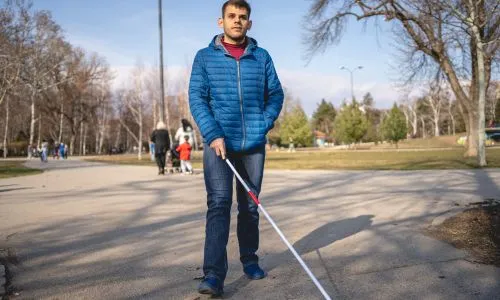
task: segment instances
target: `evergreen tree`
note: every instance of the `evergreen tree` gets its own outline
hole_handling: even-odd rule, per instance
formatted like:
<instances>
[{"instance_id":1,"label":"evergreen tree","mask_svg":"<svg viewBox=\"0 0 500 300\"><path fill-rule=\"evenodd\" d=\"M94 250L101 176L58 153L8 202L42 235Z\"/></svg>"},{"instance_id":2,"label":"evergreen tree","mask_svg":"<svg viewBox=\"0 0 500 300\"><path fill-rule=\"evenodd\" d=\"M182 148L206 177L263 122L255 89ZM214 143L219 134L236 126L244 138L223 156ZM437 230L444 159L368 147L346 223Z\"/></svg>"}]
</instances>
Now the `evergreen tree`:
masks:
<instances>
[{"instance_id":1,"label":"evergreen tree","mask_svg":"<svg viewBox=\"0 0 500 300\"><path fill-rule=\"evenodd\" d=\"M331 135L333 131L333 127L335 119L337 113L332 103L331 102L327 102L323 98L321 102L318 106L312 117L312 123L313 129L318 130L324 132L327 136Z\"/></svg>"},{"instance_id":2,"label":"evergreen tree","mask_svg":"<svg viewBox=\"0 0 500 300\"><path fill-rule=\"evenodd\" d=\"M374 99L372 95L369 92L365 94L363 98L363 103L362 101L363 106L368 108L372 108L374 104Z\"/></svg>"},{"instance_id":3,"label":"evergreen tree","mask_svg":"<svg viewBox=\"0 0 500 300\"><path fill-rule=\"evenodd\" d=\"M401 140L406 138L407 133L407 129L406 120L404 114L398 107L395 102L394 106L385 117L382 123L382 131L384 138L394 143L398 148L398 142Z\"/></svg>"},{"instance_id":4,"label":"evergreen tree","mask_svg":"<svg viewBox=\"0 0 500 300\"><path fill-rule=\"evenodd\" d=\"M284 118L281 124L280 133L281 140L282 144L294 143L295 145L308 146L312 146L313 141L313 137L311 129L307 116L301 106L297 104Z\"/></svg>"},{"instance_id":5,"label":"evergreen tree","mask_svg":"<svg viewBox=\"0 0 500 300\"><path fill-rule=\"evenodd\" d=\"M335 135L338 141L348 144L354 143L358 143L365 135L367 131L368 127L368 121L364 113L360 110L359 105L354 99L350 104L344 104L335 120Z\"/></svg>"}]
</instances>

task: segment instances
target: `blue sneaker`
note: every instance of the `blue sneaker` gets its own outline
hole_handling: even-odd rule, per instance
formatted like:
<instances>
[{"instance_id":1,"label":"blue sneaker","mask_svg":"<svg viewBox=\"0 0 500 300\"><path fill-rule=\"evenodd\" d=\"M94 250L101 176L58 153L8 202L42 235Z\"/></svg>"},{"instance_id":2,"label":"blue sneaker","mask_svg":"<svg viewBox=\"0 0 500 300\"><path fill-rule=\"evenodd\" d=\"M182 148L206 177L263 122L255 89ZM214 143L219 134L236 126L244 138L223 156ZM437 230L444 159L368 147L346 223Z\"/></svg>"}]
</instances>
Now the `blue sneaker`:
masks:
<instances>
[{"instance_id":1,"label":"blue sneaker","mask_svg":"<svg viewBox=\"0 0 500 300\"><path fill-rule=\"evenodd\" d=\"M201 294L206 294L214 296L221 296L223 293L223 287L219 280L209 277L204 279L203 279L198 288L198 292Z\"/></svg>"},{"instance_id":2,"label":"blue sneaker","mask_svg":"<svg viewBox=\"0 0 500 300\"><path fill-rule=\"evenodd\" d=\"M244 267L244 272L249 279L256 280L262 279L266 277L267 275L267 273L263 270L261 269L257 263L253 264L251 264Z\"/></svg>"}]
</instances>

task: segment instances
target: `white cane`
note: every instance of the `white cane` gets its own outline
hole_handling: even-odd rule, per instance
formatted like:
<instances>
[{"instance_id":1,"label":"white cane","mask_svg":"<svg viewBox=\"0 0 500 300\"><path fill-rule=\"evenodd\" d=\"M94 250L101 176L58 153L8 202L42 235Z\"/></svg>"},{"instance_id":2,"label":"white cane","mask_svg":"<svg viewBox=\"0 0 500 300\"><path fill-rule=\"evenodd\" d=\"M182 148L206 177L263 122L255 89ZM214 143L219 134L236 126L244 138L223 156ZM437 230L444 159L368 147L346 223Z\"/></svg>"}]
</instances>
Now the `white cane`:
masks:
<instances>
[{"instance_id":1,"label":"white cane","mask_svg":"<svg viewBox=\"0 0 500 300\"><path fill-rule=\"evenodd\" d=\"M230 159L225 159L226 162L232 170L235 175L248 193L258 207L262 212L284 242L298 261L317 287L326 300L331 300L330 296L326 292L320 283L305 263L300 256L289 242L270 216L260 202L254 193L250 189L243 179L241 177L229 160Z\"/></svg>"}]
</instances>

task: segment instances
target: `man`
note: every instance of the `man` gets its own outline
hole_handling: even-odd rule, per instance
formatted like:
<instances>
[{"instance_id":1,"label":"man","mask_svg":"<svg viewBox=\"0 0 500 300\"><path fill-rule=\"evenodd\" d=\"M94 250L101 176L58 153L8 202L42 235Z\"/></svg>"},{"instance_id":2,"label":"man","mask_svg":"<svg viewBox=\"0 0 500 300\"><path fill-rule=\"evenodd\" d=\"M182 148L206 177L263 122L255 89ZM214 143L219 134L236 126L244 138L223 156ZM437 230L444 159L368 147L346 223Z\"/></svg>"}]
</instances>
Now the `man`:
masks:
<instances>
[{"instance_id":1,"label":"man","mask_svg":"<svg viewBox=\"0 0 500 300\"><path fill-rule=\"evenodd\" d=\"M267 51L257 46L257 41L245 35L252 25L250 18L251 9L249 4L242 0L228 0L222 7L222 16L218 21L219 27L223 29L223 34L215 36L208 47L198 51L193 63L189 91L189 99L191 111L204 139L205 144L203 157L205 182L207 193L206 235L204 252L204 278L198 289L199 293L217 295L223 294L223 285L227 271L227 259L226 248L229 234L230 212L232 201L233 173L223 159L230 159L256 195L260 193L264 167L266 134L272 127L281 110L283 102L283 91L271 58ZM241 263L245 274L251 279L262 279L266 274L259 266L257 253L259 242L259 216L257 207L248 196L241 184L237 182L238 219L237 230Z\"/></svg>"},{"instance_id":2,"label":"man","mask_svg":"<svg viewBox=\"0 0 500 300\"><path fill-rule=\"evenodd\" d=\"M166 155L170 148L170 140L168 132L164 123L161 121L157 123L156 130L153 131L150 138L150 141L155 144L154 150L155 152L155 156L159 171L158 170L158 175L165 175L165 165Z\"/></svg>"}]
</instances>

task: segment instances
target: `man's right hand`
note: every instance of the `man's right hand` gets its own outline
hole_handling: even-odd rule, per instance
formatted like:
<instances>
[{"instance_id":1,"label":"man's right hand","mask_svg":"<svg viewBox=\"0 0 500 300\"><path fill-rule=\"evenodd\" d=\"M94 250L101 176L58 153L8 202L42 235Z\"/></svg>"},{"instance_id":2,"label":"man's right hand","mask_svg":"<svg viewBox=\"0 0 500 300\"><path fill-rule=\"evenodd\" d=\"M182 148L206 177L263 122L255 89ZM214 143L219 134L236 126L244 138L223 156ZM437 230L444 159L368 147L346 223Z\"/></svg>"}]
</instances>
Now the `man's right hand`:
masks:
<instances>
[{"instance_id":1,"label":"man's right hand","mask_svg":"<svg viewBox=\"0 0 500 300\"><path fill-rule=\"evenodd\" d=\"M218 138L214 140L213 140L211 144L210 143L210 148L214 149L218 157L219 156L223 158L221 159L225 159L226 157L226 153L224 139L222 138Z\"/></svg>"}]
</instances>

